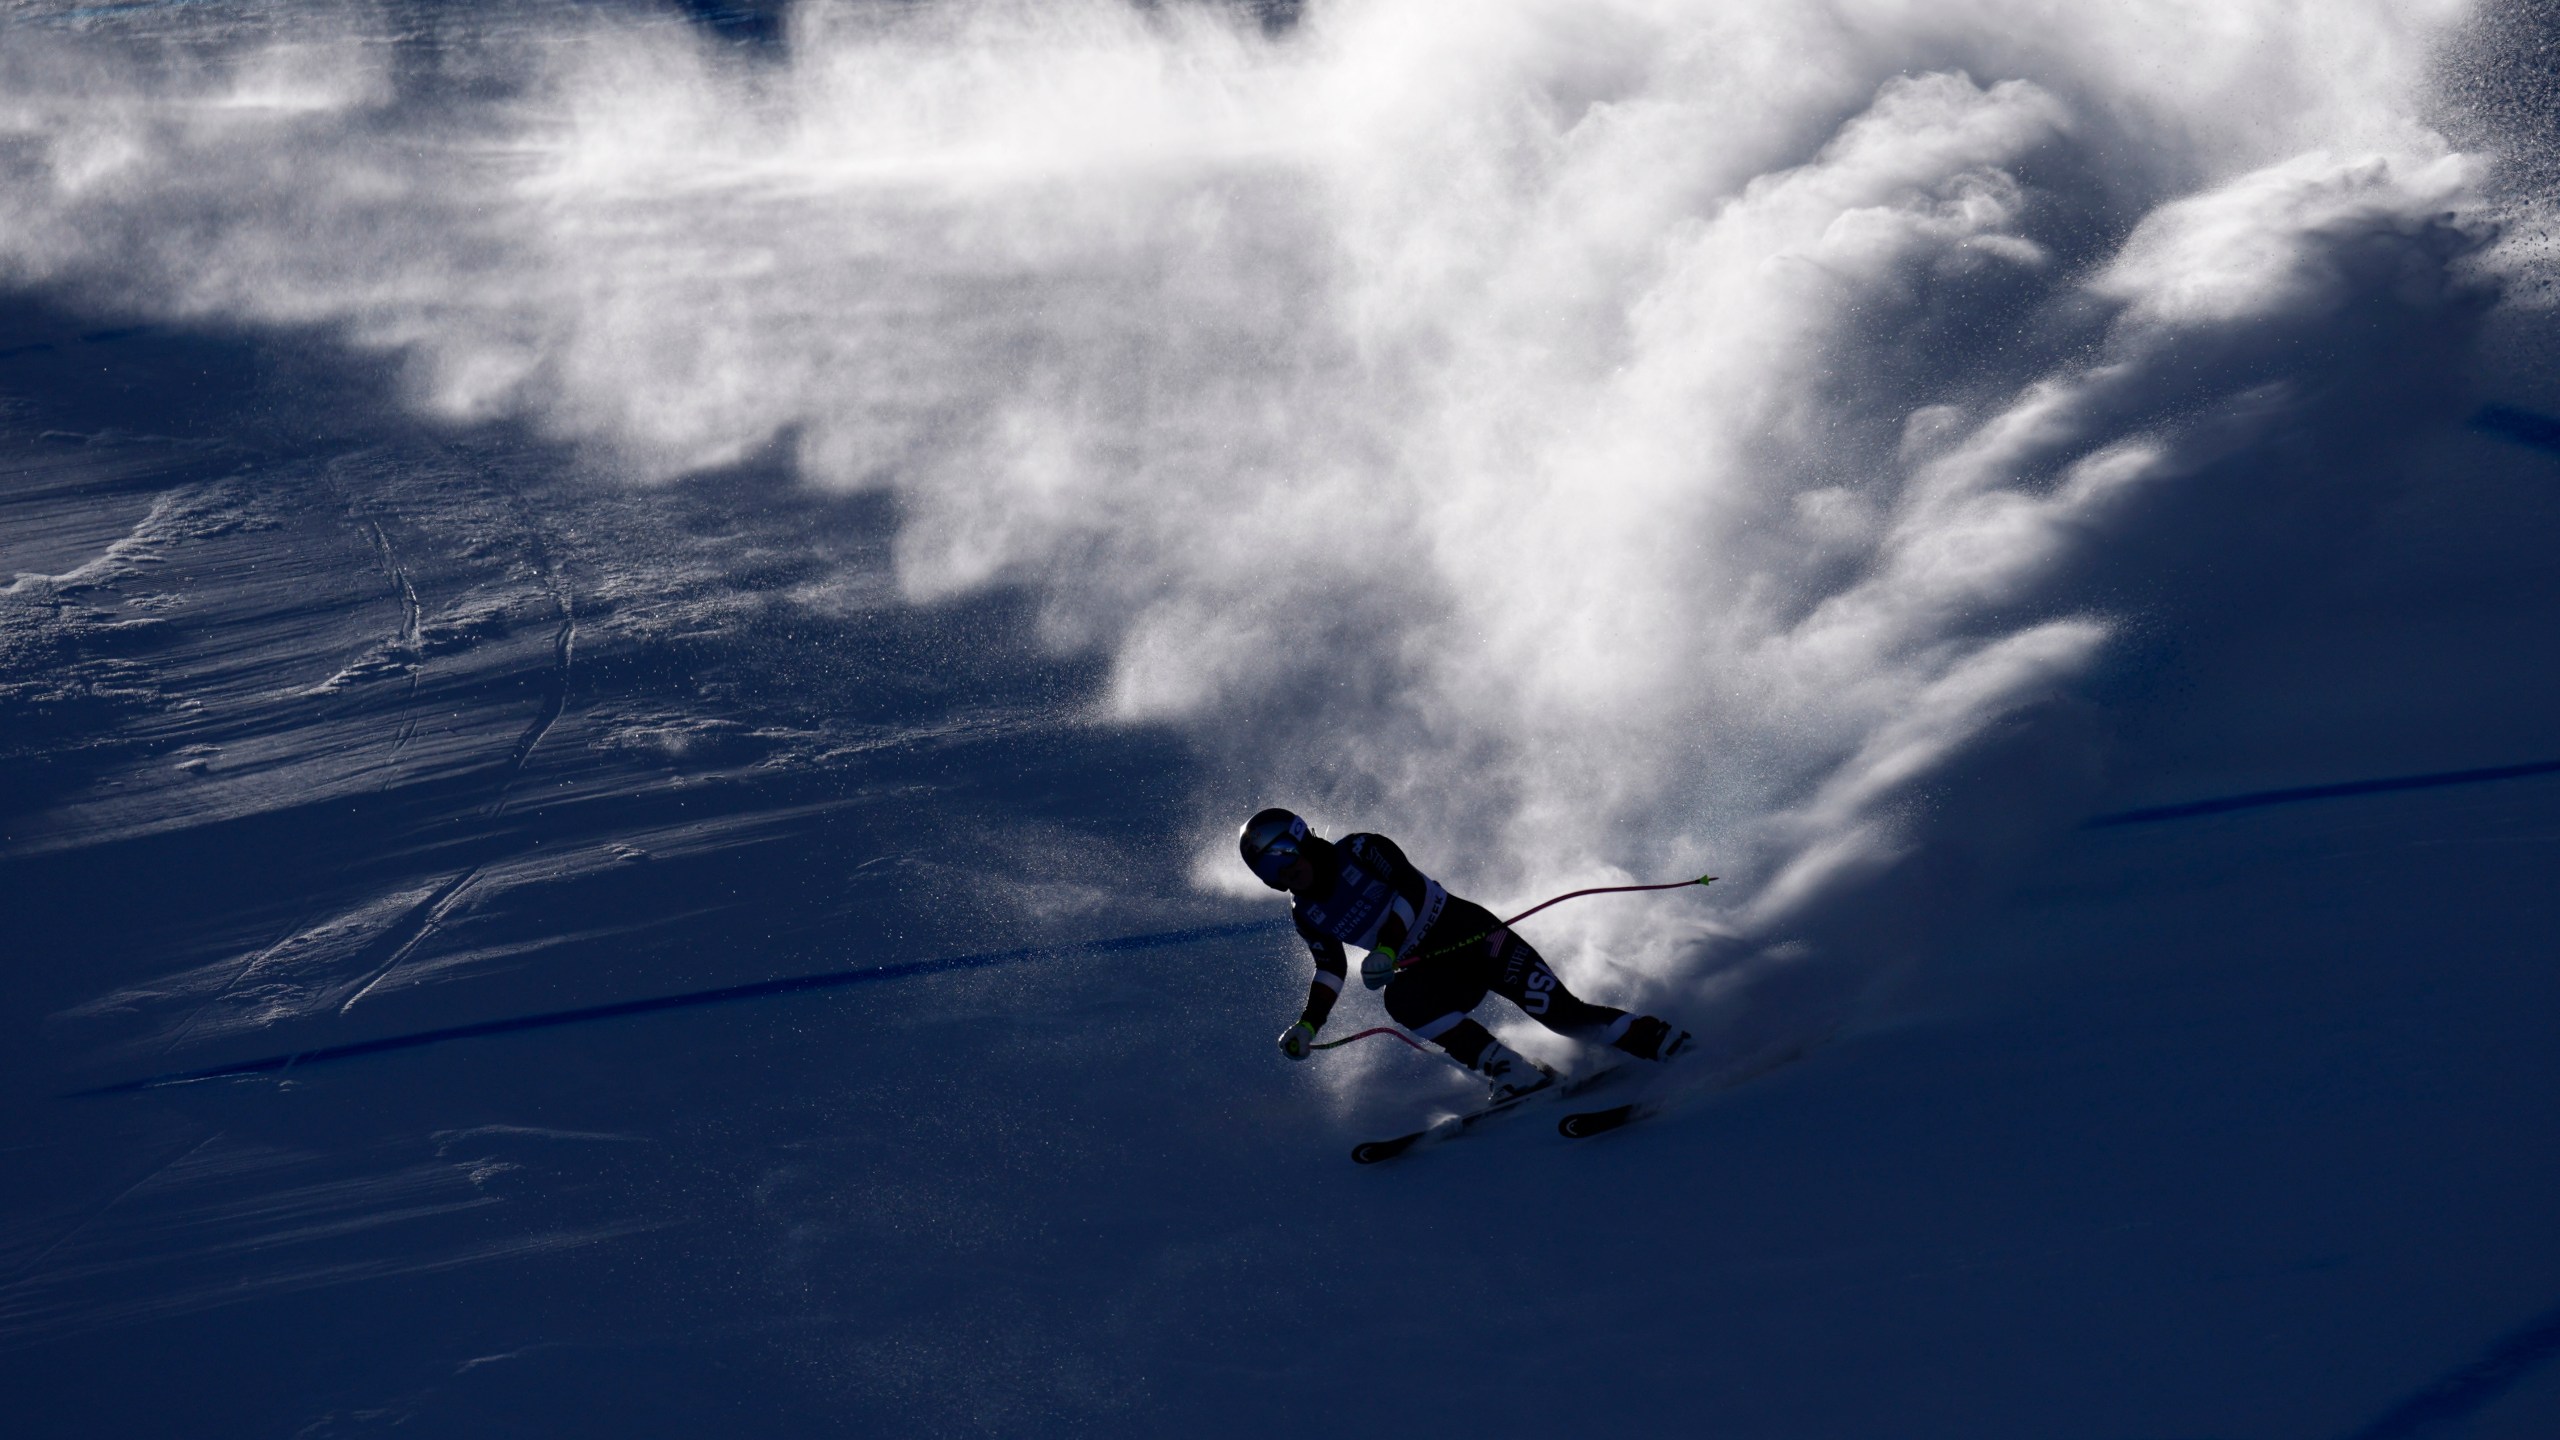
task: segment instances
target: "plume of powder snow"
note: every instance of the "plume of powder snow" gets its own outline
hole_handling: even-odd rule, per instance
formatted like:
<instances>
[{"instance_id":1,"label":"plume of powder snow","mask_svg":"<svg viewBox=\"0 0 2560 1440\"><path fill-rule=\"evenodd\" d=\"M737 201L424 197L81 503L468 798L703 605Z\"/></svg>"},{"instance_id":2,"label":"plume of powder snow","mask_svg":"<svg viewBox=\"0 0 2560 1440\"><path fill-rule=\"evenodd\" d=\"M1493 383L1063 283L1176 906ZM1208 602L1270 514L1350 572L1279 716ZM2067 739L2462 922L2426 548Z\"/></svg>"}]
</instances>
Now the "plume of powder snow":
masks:
<instances>
[{"instance_id":1,"label":"plume of powder snow","mask_svg":"<svg viewBox=\"0 0 2560 1440\"><path fill-rule=\"evenodd\" d=\"M1332 828L1385 828L1460 890L1495 899L1717 869L1732 902L1556 913L1546 943L1615 985L1790 983L1818 1010L1927 936L2076 804L2100 764L2101 728L2072 700L2126 606L2175 611L2178 556L2263 542L2267 506L2359 502L2281 457L2286 436L2372 433L2375 395L2422 412L2478 303L2461 278L2469 168L2413 119L2428 43L2459 4L1813 0L1742 6L1695 0L1336 0L1274 37L1217 6L985 3L803 6L779 59L749 60L687 31L569 10L522 34L447 37L459 95L401 82L361 19L279 40L145 45L19 29L0 44L0 278L134 311L239 324L321 324L410 360L418 406L457 423L517 415L645 482L785 445L811 484L899 497L898 582L917 601L1008 583L1038 594L1049 640L1111 658L1100 719L1184 727L1206 757L1199 879L1254 894L1225 837L1254 803L1293 802Z\"/></svg>"}]
</instances>

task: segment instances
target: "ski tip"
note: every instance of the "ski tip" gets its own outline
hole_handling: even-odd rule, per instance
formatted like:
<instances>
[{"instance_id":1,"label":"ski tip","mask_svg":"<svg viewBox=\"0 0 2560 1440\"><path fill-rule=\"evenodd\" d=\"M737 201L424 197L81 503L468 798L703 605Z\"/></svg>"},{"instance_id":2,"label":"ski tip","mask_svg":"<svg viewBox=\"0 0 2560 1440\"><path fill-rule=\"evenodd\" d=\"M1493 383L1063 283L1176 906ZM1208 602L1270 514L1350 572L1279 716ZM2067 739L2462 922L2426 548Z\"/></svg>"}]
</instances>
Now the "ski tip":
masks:
<instances>
[{"instance_id":1,"label":"ski tip","mask_svg":"<svg viewBox=\"0 0 2560 1440\"><path fill-rule=\"evenodd\" d=\"M1567 1138L1584 1138L1620 1128L1638 1116L1638 1105L1631 1103L1603 1110L1577 1113L1565 1116L1558 1124L1559 1133Z\"/></svg>"}]
</instances>

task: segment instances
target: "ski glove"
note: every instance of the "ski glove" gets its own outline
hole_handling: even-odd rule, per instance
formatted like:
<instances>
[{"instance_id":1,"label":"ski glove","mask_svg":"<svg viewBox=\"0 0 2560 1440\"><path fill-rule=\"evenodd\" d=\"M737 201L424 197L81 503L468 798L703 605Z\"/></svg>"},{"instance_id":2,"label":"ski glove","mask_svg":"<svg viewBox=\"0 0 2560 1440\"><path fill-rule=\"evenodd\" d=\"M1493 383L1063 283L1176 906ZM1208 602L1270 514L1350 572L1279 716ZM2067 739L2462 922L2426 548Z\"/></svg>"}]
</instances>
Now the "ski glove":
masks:
<instances>
[{"instance_id":1,"label":"ski glove","mask_svg":"<svg viewBox=\"0 0 2560 1440\"><path fill-rule=\"evenodd\" d=\"M1382 946L1369 951L1362 962L1361 973L1365 988L1373 990L1381 989L1395 977L1398 953L1394 946Z\"/></svg>"},{"instance_id":2,"label":"ski glove","mask_svg":"<svg viewBox=\"0 0 2560 1440\"><path fill-rule=\"evenodd\" d=\"M1316 1029L1310 1022L1301 1019L1286 1030L1279 1039L1279 1046L1285 1057L1301 1062L1310 1055Z\"/></svg>"}]
</instances>

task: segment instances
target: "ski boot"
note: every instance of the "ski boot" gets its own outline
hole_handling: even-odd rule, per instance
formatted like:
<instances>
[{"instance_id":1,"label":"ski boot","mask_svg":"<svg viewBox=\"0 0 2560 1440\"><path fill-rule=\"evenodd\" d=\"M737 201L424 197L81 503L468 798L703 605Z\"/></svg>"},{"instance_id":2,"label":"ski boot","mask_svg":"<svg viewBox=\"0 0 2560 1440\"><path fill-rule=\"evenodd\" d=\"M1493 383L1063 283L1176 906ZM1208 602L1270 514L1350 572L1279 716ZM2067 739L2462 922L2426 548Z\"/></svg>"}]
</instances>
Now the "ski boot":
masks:
<instances>
[{"instance_id":1,"label":"ski boot","mask_svg":"<svg viewBox=\"0 0 2560 1440\"><path fill-rule=\"evenodd\" d=\"M1512 1050L1497 1040L1488 1043L1470 1068L1489 1082L1489 1104L1504 1104L1556 1084L1558 1077L1554 1071Z\"/></svg>"},{"instance_id":2,"label":"ski boot","mask_svg":"<svg viewBox=\"0 0 2560 1440\"><path fill-rule=\"evenodd\" d=\"M1621 1034L1611 1039L1614 1047L1638 1059L1668 1063L1684 1054L1694 1042L1690 1032L1678 1029L1665 1020L1649 1015L1630 1016Z\"/></svg>"}]
</instances>

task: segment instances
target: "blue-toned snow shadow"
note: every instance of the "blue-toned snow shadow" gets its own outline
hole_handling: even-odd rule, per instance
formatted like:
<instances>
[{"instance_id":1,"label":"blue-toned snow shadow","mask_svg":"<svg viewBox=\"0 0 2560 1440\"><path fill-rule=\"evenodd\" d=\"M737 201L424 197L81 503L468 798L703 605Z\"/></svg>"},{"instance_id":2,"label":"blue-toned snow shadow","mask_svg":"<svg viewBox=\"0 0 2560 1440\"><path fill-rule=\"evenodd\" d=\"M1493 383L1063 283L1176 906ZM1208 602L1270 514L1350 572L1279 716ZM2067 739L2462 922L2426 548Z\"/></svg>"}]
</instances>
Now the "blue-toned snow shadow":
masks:
<instances>
[{"instance_id":1,"label":"blue-toned snow shadow","mask_svg":"<svg viewBox=\"0 0 2560 1440\"><path fill-rule=\"evenodd\" d=\"M2560 419L2503 404L2491 403L2484 406L2467 421L2469 428L2494 437L2560 455Z\"/></svg>"},{"instance_id":2,"label":"blue-toned snow shadow","mask_svg":"<svg viewBox=\"0 0 2560 1440\"><path fill-rule=\"evenodd\" d=\"M2560 772L2560 759L2502 766L2267 790L2169 805L2138 808L2099 815L2083 822L2083 828L2092 829L2184 819L2233 811L2320 800L2411 790L2488 783Z\"/></svg>"},{"instance_id":3,"label":"blue-toned snow shadow","mask_svg":"<svg viewBox=\"0 0 2560 1440\"><path fill-rule=\"evenodd\" d=\"M2442 1424L2465 1420L2490 1404L2560 1354L2560 1308L2550 1309L2502 1339L2480 1358L2447 1374L2365 1426L2350 1433L2345 1440L2407 1440Z\"/></svg>"},{"instance_id":4,"label":"blue-toned snow shadow","mask_svg":"<svg viewBox=\"0 0 2560 1440\"><path fill-rule=\"evenodd\" d=\"M779 45L784 35L787 5L783 0L678 0L678 7L692 24L723 39L750 45Z\"/></svg>"},{"instance_id":5,"label":"blue-toned snow shadow","mask_svg":"<svg viewBox=\"0 0 2560 1440\"><path fill-rule=\"evenodd\" d=\"M118 1094L204 1081L283 1072L289 1069L467 1039L546 1029L672 1010L844 988L850 986L1047 959L1142 950L1280 931L1292 927L1287 920L1263 920L871 966L478 1022L150 1076L74 1092L73 1098Z\"/></svg>"}]
</instances>

